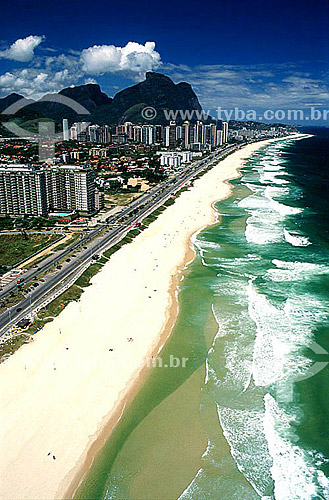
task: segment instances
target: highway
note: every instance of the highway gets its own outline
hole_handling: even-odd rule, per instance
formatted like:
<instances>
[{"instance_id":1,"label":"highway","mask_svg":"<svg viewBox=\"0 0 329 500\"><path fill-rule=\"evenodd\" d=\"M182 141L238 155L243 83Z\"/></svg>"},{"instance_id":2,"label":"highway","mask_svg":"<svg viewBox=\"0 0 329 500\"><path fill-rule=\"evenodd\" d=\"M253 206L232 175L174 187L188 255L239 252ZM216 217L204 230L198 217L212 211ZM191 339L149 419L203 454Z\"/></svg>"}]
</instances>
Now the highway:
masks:
<instances>
[{"instance_id":1,"label":"highway","mask_svg":"<svg viewBox=\"0 0 329 500\"><path fill-rule=\"evenodd\" d=\"M93 254L100 254L121 240L129 231L137 220L141 221L159 207L170 197L178 191L211 163L233 152L238 146L228 146L215 152L204 159L194 162L175 176L158 185L150 190L133 202L126 208L109 219L107 224L117 224L110 230L106 224L101 225L60 252L55 256L48 257L38 264L38 268L33 267L22 276L27 283L44 273L61 260L74 252L74 256L70 255L70 262L60 263L63 267L45 275L43 281L38 280L39 286L34 288L32 292L22 300L0 315L0 336L4 335L7 331L21 319L30 315L35 308L40 307L43 298L54 289L59 287L64 288L66 282L79 272L79 268L85 268L91 262ZM3 294L8 294L8 290L14 289L18 286L14 283L7 286Z\"/></svg>"}]
</instances>

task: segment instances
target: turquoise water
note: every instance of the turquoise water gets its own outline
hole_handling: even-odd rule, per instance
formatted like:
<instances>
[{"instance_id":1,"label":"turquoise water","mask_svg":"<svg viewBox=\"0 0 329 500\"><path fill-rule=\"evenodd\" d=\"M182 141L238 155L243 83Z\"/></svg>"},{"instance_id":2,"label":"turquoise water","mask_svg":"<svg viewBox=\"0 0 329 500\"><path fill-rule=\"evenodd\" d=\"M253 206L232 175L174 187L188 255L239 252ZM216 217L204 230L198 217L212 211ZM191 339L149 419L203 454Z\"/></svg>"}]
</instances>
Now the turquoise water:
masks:
<instances>
[{"instance_id":1,"label":"turquoise water","mask_svg":"<svg viewBox=\"0 0 329 500\"><path fill-rule=\"evenodd\" d=\"M329 369L327 365L329 346L329 289L328 174L329 138L313 138L295 141L286 140L266 146L253 155L242 170L242 177L232 182L234 189L231 198L215 204L220 216L219 223L203 231L194 238L198 253L181 285L179 297L180 313L172 334L161 354L163 361L171 355L189 357L187 369L153 370L139 394L127 410L76 498L110 499L251 500L310 500L329 499Z\"/></svg>"}]
</instances>

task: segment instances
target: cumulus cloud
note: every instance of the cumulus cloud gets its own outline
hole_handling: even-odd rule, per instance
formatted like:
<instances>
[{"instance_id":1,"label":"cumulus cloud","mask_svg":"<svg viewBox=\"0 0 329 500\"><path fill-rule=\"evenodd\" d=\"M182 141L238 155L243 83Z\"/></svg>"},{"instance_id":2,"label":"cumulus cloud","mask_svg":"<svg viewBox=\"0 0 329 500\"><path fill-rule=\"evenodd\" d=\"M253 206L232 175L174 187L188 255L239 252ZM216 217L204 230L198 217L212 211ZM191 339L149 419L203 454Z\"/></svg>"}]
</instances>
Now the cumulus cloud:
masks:
<instances>
[{"instance_id":1,"label":"cumulus cloud","mask_svg":"<svg viewBox=\"0 0 329 500\"><path fill-rule=\"evenodd\" d=\"M25 38L16 40L9 48L0 52L0 58L4 58L16 61L23 62L27 62L32 60L34 55L34 49L44 40L43 36L31 35Z\"/></svg>"},{"instance_id":2,"label":"cumulus cloud","mask_svg":"<svg viewBox=\"0 0 329 500\"><path fill-rule=\"evenodd\" d=\"M31 68L29 69L24 69L20 71L8 72L0 76L0 89L4 94L8 94L14 92L36 99L42 97L45 93L52 92L57 92L65 87L75 83L76 79L75 76L70 73L68 69L64 69L56 72L49 72Z\"/></svg>"},{"instance_id":3,"label":"cumulus cloud","mask_svg":"<svg viewBox=\"0 0 329 500\"><path fill-rule=\"evenodd\" d=\"M143 45L136 42L129 42L123 47L117 47L113 45L95 45L83 50L80 57L83 71L90 74L100 74L107 73L122 74L137 80L142 79L147 71L153 70L157 68L161 65L161 59L160 54L156 51L154 42L147 42Z\"/></svg>"}]
</instances>

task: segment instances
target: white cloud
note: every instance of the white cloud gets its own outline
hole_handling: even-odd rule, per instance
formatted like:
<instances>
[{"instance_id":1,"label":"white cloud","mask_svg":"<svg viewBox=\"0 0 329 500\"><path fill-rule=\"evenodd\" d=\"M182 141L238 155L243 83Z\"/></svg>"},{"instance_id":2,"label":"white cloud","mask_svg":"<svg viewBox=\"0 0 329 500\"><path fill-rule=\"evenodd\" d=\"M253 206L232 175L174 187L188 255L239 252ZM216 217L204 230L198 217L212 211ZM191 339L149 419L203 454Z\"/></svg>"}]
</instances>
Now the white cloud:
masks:
<instances>
[{"instance_id":1,"label":"white cloud","mask_svg":"<svg viewBox=\"0 0 329 500\"><path fill-rule=\"evenodd\" d=\"M70 73L68 69L64 69L59 71L53 72L42 71L35 69L24 69L20 71L8 72L0 76L0 89L4 95L14 92L36 99L42 97L45 93L52 92L57 92L70 85L76 82L75 76Z\"/></svg>"},{"instance_id":2,"label":"white cloud","mask_svg":"<svg viewBox=\"0 0 329 500\"><path fill-rule=\"evenodd\" d=\"M161 65L161 59L160 54L156 51L154 42L147 42L143 45L135 42L128 42L126 46L122 47L117 47L113 45L95 45L83 50L81 54L82 69L87 73L92 74L114 73L119 74L133 78L137 80L142 79L147 71L153 70L157 68Z\"/></svg>"},{"instance_id":3,"label":"white cloud","mask_svg":"<svg viewBox=\"0 0 329 500\"><path fill-rule=\"evenodd\" d=\"M165 65L165 72L176 82L184 80L190 83L193 87L205 109L215 110L219 107L230 110L236 107L243 109L253 109L257 108L270 109L300 108L321 103L322 106L326 106L329 98L329 87L321 75L313 76L296 64L282 63L283 64L259 65L203 65L192 67L169 64Z\"/></svg>"},{"instance_id":4,"label":"white cloud","mask_svg":"<svg viewBox=\"0 0 329 500\"><path fill-rule=\"evenodd\" d=\"M34 49L44 40L44 36L31 35L23 39L19 39L14 42L9 48L0 52L0 58L4 58L16 61L23 62L27 62L32 60L34 55Z\"/></svg>"}]
</instances>

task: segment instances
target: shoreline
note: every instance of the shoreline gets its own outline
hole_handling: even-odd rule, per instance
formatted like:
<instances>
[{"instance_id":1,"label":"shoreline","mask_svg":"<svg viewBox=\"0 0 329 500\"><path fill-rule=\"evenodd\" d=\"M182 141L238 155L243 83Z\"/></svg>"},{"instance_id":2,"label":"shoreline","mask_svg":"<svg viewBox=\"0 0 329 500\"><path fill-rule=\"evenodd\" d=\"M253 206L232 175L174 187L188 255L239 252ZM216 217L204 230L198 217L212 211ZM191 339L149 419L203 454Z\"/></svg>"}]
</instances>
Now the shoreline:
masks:
<instances>
[{"instance_id":1,"label":"shoreline","mask_svg":"<svg viewBox=\"0 0 329 500\"><path fill-rule=\"evenodd\" d=\"M4 421L9 443L3 443L3 474L1 499L30 498L38 499L71 498L118 421L126 404L131 401L144 381L150 369L146 365L147 359L159 352L169 336L178 314L177 294L181 275L189 258L196 255L190 237L218 220L212 204L229 196L232 190L229 181L240 176L239 170L246 159L269 142L304 136L296 135L253 143L230 155L198 179L190 190L186 191L131 243L123 247L113 255L102 271L93 278L92 285L78 302L72 303L50 324L37 334L33 343L23 347L0 367L5 382L4 399ZM45 453L55 442L52 436L61 433L61 441L56 443L55 459ZM105 359L112 344L116 344L113 350L120 351L113 364ZM107 330L107 314L113 314L114 332ZM207 180L217 176L218 185L207 186ZM102 331L95 332L90 345L90 335L96 324ZM72 346L78 353L67 362ZM143 327L137 319L148 318L148 324ZM131 305L128 319L125 308L126 303ZM110 290L109 283L114 282L117 291ZM126 338L132 331L134 336L132 343ZM151 312L148 306L149 299L154 299ZM175 212L186 209L183 218ZM152 286L153 292L142 292L142 284L148 291ZM83 359L89 362L88 366L80 366ZM200 211L191 214L191 206ZM5 384L14 381L13 388ZM143 267L138 275L137 265ZM126 290L124 277L130 287ZM50 410L58 408L56 415ZM64 455L64 463L58 463ZM164 251L164 243L169 251ZM128 349L132 345L137 349Z\"/></svg>"}]
</instances>

